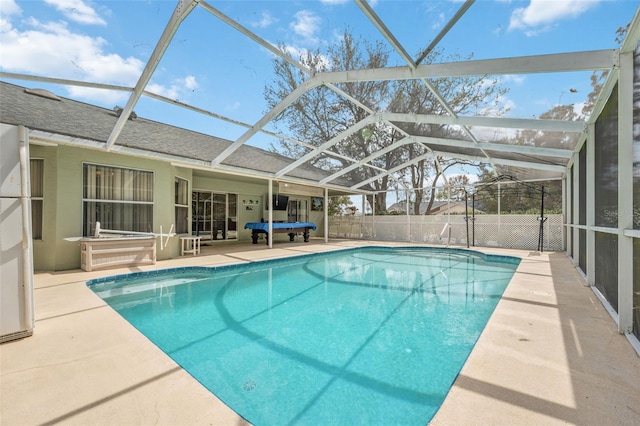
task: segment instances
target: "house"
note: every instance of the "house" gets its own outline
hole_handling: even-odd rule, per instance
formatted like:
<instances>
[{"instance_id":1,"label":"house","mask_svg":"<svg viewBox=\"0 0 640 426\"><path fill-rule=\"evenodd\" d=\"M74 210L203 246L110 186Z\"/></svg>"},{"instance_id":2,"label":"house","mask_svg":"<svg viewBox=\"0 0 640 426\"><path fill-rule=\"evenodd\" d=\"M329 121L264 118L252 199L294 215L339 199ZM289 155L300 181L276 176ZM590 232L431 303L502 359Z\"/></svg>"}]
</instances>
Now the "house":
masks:
<instances>
[{"instance_id":1,"label":"house","mask_svg":"<svg viewBox=\"0 0 640 426\"><path fill-rule=\"evenodd\" d=\"M230 141L145 119L131 114L115 145L109 151L104 148L122 109L111 110L61 97L49 92L0 82L0 120L2 144L15 142L16 129L24 129L28 140L30 160L34 269L52 271L80 268L80 243L64 238L94 236L97 221L105 229L168 234L172 231L179 236L197 235L210 244L223 244L230 241L251 241L251 231L244 229L244 223L268 220L267 199L271 182L273 195L288 196L287 208L273 210L273 221L312 221L318 226L315 235L324 235L324 212L311 209L311 197L324 196L324 189L311 185L329 174L308 164L297 167L288 174L289 181L271 181L273 173L291 164L293 160L277 154L246 145L241 146L214 170L210 165L213 159L231 145ZM157 244L157 259L167 259L180 255L180 238L170 238L166 246ZM286 235L275 234L274 239L288 239Z\"/></svg>"},{"instance_id":2,"label":"house","mask_svg":"<svg viewBox=\"0 0 640 426\"><path fill-rule=\"evenodd\" d=\"M458 214L465 214L465 205L464 201L452 201L451 202L445 201L434 201L430 211L428 214L431 215ZM388 213L398 214L399 213L406 213L406 201L400 201L390 206L387 210ZM421 202L419 209L419 214L424 216L428 206L428 202ZM410 201L410 214L413 214L414 210L414 203Z\"/></svg>"}]
</instances>

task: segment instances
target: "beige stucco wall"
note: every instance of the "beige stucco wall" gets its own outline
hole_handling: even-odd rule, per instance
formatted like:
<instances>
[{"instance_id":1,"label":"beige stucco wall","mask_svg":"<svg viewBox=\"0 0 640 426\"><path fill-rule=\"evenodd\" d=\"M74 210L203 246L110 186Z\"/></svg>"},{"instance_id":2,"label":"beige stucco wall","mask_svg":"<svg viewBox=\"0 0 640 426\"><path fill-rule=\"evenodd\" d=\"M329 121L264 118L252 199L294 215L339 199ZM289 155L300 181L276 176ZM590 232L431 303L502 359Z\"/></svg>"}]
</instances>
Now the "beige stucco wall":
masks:
<instances>
[{"instance_id":1,"label":"beige stucco wall","mask_svg":"<svg viewBox=\"0 0 640 426\"><path fill-rule=\"evenodd\" d=\"M57 231L55 225L57 218L56 200L57 196L57 151L55 147L46 147L30 145L30 158L44 159L44 184L43 219L42 240L35 240L33 243L34 265L36 270L53 270L56 261L55 257L56 251L55 243Z\"/></svg>"},{"instance_id":2,"label":"beige stucco wall","mask_svg":"<svg viewBox=\"0 0 640 426\"><path fill-rule=\"evenodd\" d=\"M41 158L45 159L44 170L45 181L44 194L44 209L43 240L34 242L34 268L38 271L75 269L80 267L80 253L79 242L65 241L66 237L77 237L82 235L82 196L83 186L82 166L84 162L145 170L154 172L154 232L159 233L161 225L163 232L167 233L174 222L174 179L176 175L191 180L191 170L176 168L168 163L101 151L82 149L66 146L53 147L30 145L30 158ZM172 258L179 254L179 240L173 237L162 251L158 242L157 259Z\"/></svg>"},{"instance_id":3,"label":"beige stucco wall","mask_svg":"<svg viewBox=\"0 0 640 426\"><path fill-rule=\"evenodd\" d=\"M167 162L96 150L85 149L62 145L52 146L30 145L30 157L44 159L44 175L45 179L43 211L44 219L42 241L34 241L34 267L36 271L48 271L74 269L80 268L80 251L79 242L65 241L66 237L78 237L82 235L82 199L83 185L82 166L84 162L105 165L145 170L154 172L154 217L153 232L160 233L160 226L166 234L174 223L175 176L190 180L190 190L208 190L238 194L238 240L246 242L251 241L251 231L243 229L245 223L269 217L264 209L264 197L268 191L268 180L262 183L249 183L236 180L230 175L228 180L208 177L206 172L198 171L195 175L191 169L176 167ZM173 258L180 255L180 242L178 237L170 238L167 246L162 249L158 238L157 260ZM323 226L324 219L323 212L309 211L309 219L318 226L318 230L310 234L320 236L324 235ZM275 212L274 220L286 220L286 212ZM259 206L247 206L243 201L248 199L259 200ZM310 209L311 203L310 197L292 195L291 199L306 199ZM276 240L289 238L285 235L274 234ZM228 243L223 241L215 244L223 244Z\"/></svg>"}]
</instances>

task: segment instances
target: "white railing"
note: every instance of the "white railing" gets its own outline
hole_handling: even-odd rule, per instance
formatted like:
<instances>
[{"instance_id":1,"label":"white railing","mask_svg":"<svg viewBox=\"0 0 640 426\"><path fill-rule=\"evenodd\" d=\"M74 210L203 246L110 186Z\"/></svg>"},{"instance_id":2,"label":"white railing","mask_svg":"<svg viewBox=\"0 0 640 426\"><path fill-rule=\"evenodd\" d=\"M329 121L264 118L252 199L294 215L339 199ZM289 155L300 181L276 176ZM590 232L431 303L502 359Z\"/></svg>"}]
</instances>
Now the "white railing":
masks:
<instances>
[{"instance_id":1,"label":"white railing","mask_svg":"<svg viewBox=\"0 0 640 426\"><path fill-rule=\"evenodd\" d=\"M336 238L369 239L383 241L396 241L419 242L434 244L467 246L467 226L464 215L440 215L428 216L387 215L383 216L329 216L329 237ZM474 245L471 240L472 237L477 247L498 247L536 250L538 246L540 223L537 215L506 215L477 215L473 222L470 217L468 226L469 230L470 246ZM562 224L562 214L545 215L544 232L544 250L555 251L564 250L562 237L564 230Z\"/></svg>"}]
</instances>

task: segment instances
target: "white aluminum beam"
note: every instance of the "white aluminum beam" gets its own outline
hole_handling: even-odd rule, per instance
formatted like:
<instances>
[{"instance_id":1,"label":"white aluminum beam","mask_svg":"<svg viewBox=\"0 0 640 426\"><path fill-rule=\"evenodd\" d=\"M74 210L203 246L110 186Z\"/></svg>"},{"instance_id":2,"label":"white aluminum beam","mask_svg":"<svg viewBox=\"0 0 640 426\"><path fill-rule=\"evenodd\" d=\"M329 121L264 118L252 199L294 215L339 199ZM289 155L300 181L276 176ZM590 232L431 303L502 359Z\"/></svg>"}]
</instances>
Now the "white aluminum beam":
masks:
<instances>
[{"instance_id":1,"label":"white aluminum beam","mask_svg":"<svg viewBox=\"0 0 640 426\"><path fill-rule=\"evenodd\" d=\"M423 78L421 80L426 86L436 97L439 102L452 117L457 118L457 114L444 98L443 98L432 84L428 80ZM469 130L468 126L462 125L462 129L469 137L476 144L478 141L474 134ZM490 156L480 148L479 149L488 160ZM491 167L495 170L495 166L491 163Z\"/></svg>"},{"instance_id":2,"label":"white aluminum beam","mask_svg":"<svg viewBox=\"0 0 640 426\"><path fill-rule=\"evenodd\" d=\"M584 131L587 124L583 121L572 121L540 119L530 119L499 117L465 116L433 115L405 113L382 112L377 115L382 119L387 121L425 123L429 124L450 125L471 126L490 127L554 131L573 132L580 133Z\"/></svg>"},{"instance_id":3,"label":"white aluminum beam","mask_svg":"<svg viewBox=\"0 0 640 426\"><path fill-rule=\"evenodd\" d=\"M356 105L362 109L366 112L370 114L374 114L374 111L369 107L345 92L343 90L332 84L323 84L327 87L333 91Z\"/></svg>"},{"instance_id":4,"label":"white aluminum beam","mask_svg":"<svg viewBox=\"0 0 640 426\"><path fill-rule=\"evenodd\" d=\"M618 57L616 49L540 55L495 59L464 61L421 65L412 70L409 66L327 72L315 75L312 79L318 79L325 83L340 83L373 81L406 80L425 78L452 77L480 75L499 75L567 72L609 70L618 66Z\"/></svg>"},{"instance_id":5,"label":"white aluminum beam","mask_svg":"<svg viewBox=\"0 0 640 426\"><path fill-rule=\"evenodd\" d=\"M218 119L235 125L249 129L252 127L250 124L235 120L225 116L197 107L147 91L144 91L144 95L152 98L158 100L172 104L192 111ZM312 149L316 148L316 146L310 144L290 137L285 135L272 132L264 129L260 129L259 132L276 138L281 139ZM328 151L327 154L344 160L355 161L340 154Z\"/></svg>"},{"instance_id":6,"label":"white aluminum beam","mask_svg":"<svg viewBox=\"0 0 640 426\"><path fill-rule=\"evenodd\" d=\"M134 107L142 94L175 34L180 25L188 15L197 5L200 0L179 0L179 1L153 52L139 78L130 97L122 111L106 143L105 147L107 151L111 150L123 129Z\"/></svg>"},{"instance_id":7,"label":"white aluminum beam","mask_svg":"<svg viewBox=\"0 0 640 426\"><path fill-rule=\"evenodd\" d=\"M420 64L428 55L435 47L440 41L450 30L471 6L476 0L466 0L465 2L456 13L442 29L438 34L426 48L421 53L417 59L415 60L415 64Z\"/></svg>"},{"instance_id":8,"label":"white aluminum beam","mask_svg":"<svg viewBox=\"0 0 640 426\"><path fill-rule=\"evenodd\" d=\"M308 75L312 75L311 70L307 67L291 58L290 56L283 52L272 44L266 41L235 21L230 18L204 1L200 0L200 4L204 9L235 29L236 30L254 41L275 55L283 59L293 66L297 68Z\"/></svg>"},{"instance_id":9,"label":"white aluminum beam","mask_svg":"<svg viewBox=\"0 0 640 426\"><path fill-rule=\"evenodd\" d=\"M510 152L527 155L546 157L556 157L570 159L573 153L572 150L567 150L561 149L518 145L484 142L473 142L455 139L437 138L431 137L415 136L414 139L418 142L423 142L427 144L431 144L474 149L480 149L501 152Z\"/></svg>"},{"instance_id":10,"label":"white aluminum beam","mask_svg":"<svg viewBox=\"0 0 640 426\"><path fill-rule=\"evenodd\" d=\"M618 107L619 114L618 119L618 244L618 329L619 333L629 333L633 332L634 316L634 262L634 246L632 237L626 235L624 231L633 229L634 225L634 197L634 142L633 138L634 116L634 51L629 51L621 54Z\"/></svg>"},{"instance_id":11,"label":"white aluminum beam","mask_svg":"<svg viewBox=\"0 0 640 426\"><path fill-rule=\"evenodd\" d=\"M200 4L203 8L242 34L246 36L262 46L273 54L281 58L307 75L312 76L313 71L301 63L295 60L272 44L268 42L227 16L204 1L201 1ZM330 84L326 84L327 87L350 101L369 113L373 113L372 110L362 103L334 85ZM277 136L307 147L314 148L308 144L281 135ZM265 130L260 129L260 132L273 135L272 133ZM342 158L339 154L331 153L331 155ZM245 127L250 128L250 125L245 125Z\"/></svg>"},{"instance_id":12,"label":"white aluminum beam","mask_svg":"<svg viewBox=\"0 0 640 426\"><path fill-rule=\"evenodd\" d=\"M253 126L242 135L226 149L215 158L210 164L214 167L220 165L225 159L239 148L251 137L257 133L268 123L290 105L298 98L308 91L322 84L322 82L311 79L304 82L290 93L277 105L266 114Z\"/></svg>"},{"instance_id":13,"label":"white aluminum beam","mask_svg":"<svg viewBox=\"0 0 640 426\"><path fill-rule=\"evenodd\" d=\"M489 161L495 164L518 167L561 173L565 173L567 171L565 166L549 164L528 162L491 157ZM434 154L448 158L453 158L481 162L487 162L487 159L483 157L463 154L451 153L433 150Z\"/></svg>"},{"instance_id":14,"label":"white aluminum beam","mask_svg":"<svg viewBox=\"0 0 640 426\"><path fill-rule=\"evenodd\" d=\"M302 157L282 169L275 174L277 178L282 176L313 158L321 154L327 149L333 146L344 139L368 125L374 123L378 119L374 116L370 115L356 123L344 131L320 145L315 149L302 156Z\"/></svg>"},{"instance_id":15,"label":"white aluminum beam","mask_svg":"<svg viewBox=\"0 0 640 426\"><path fill-rule=\"evenodd\" d=\"M412 58L383 22L365 0L354 0L357 5L391 45L412 68L416 68Z\"/></svg>"},{"instance_id":16,"label":"white aluminum beam","mask_svg":"<svg viewBox=\"0 0 640 426\"><path fill-rule=\"evenodd\" d=\"M394 173L422 160L434 157L434 153L430 152L417 157L416 157L410 161L404 163L385 172L368 179L350 187L351 190L355 190L370 183L382 178L383 177Z\"/></svg>"},{"instance_id":17,"label":"white aluminum beam","mask_svg":"<svg viewBox=\"0 0 640 426\"><path fill-rule=\"evenodd\" d=\"M211 111L207 110L188 104L179 101L175 99L171 99L167 97L150 92L145 90L143 94L148 97L177 106L205 115L242 127L248 128L252 127L249 124L236 120L220 115Z\"/></svg>"},{"instance_id":18,"label":"white aluminum beam","mask_svg":"<svg viewBox=\"0 0 640 426\"><path fill-rule=\"evenodd\" d=\"M403 47L369 5L363 0L355 0L357 4L365 14L374 24L378 29L405 61L411 70L415 70L417 65ZM427 88L434 96L443 108L453 117L457 117L456 113L446 100L441 95L433 84L432 84L425 78L420 79ZM474 142L478 142L475 136L468 127L463 125L462 129ZM433 48L437 42L433 42L430 47ZM483 154L488 158L488 155L480 149ZM472 4L468 3L467 8Z\"/></svg>"},{"instance_id":19,"label":"white aluminum beam","mask_svg":"<svg viewBox=\"0 0 640 426\"><path fill-rule=\"evenodd\" d=\"M109 90L129 92L135 90L131 87L108 84L94 83L83 81L64 79L39 76L5 72L0 72L0 78L5 78L29 81L35 81L55 84L76 86L81 87L86 87Z\"/></svg>"},{"instance_id":20,"label":"white aluminum beam","mask_svg":"<svg viewBox=\"0 0 640 426\"><path fill-rule=\"evenodd\" d=\"M377 151L347 167L319 181L320 184L324 184L337 178L359 167L371 166L365 163L367 163L395 149L410 143L415 143L415 139L408 137L402 139L387 147L381 150Z\"/></svg>"},{"instance_id":21,"label":"white aluminum beam","mask_svg":"<svg viewBox=\"0 0 640 426\"><path fill-rule=\"evenodd\" d=\"M569 232L573 230L569 227L569 219L571 216L571 204L569 201L571 198L571 187L569 183L571 178L571 177L566 175L562 180L562 201L563 229L563 249L566 254L570 254L572 250L572 239L569 238Z\"/></svg>"},{"instance_id":22,"label":"white aluminum beam","mask_svg":"<svg viewBox=\"0 0 640 426\"><path fill-rule=\"evenodd\" d=\"M580 207L579 200L581 191L586 191L586 188L582 188L580 184L579 173L580 175L580 168L579 153L574 151L573 159L574 157L572 170L573 172L571 177L572 181L572 195L573 199L572 220L572 261L575 267L579 265L580 252L579 235L579 231L576 225L579 225L579 213ZM589 132L589 125L586 133L588 134Z\"/></svg>"},{"instance_id":23,"label":"white aluminum beam","mask_svg":"<svg viewBox=\"0 0 640 426\"><path fill-rule=\"evenodd\" d=\"M402 46L369 5L363 0L355 0L358 5L383 35L403 58L410 68L414 70L417 66ZM420 79L427 88L434 96L443 108L453 117L457 117L456 113L446 100L442 96L438 91L434 85L425 78ZM478 142L475 136L468 127L463 125L462 129L474 142ZM484 155L488 158L488 155L480 149ZM435 46L433 42L431 46Z\"/></svg>"},{"instance_id":24,"label":"white aluminum beam","mask_svg":"<svg viewBox=\"0 0 640 426\"><path fill-rule=\"evenodd\" d=\"M30 81L34 81L81 87L86 87L110 90L132 92L134 89L130 87L81 81L77 80L63 79L15 73L0 72L0 78L6 78ZM189 104L144 90L142 95L164 102L227 122L242 127L250 129L251 125ZM264 129L259 129L259 132L280 139L286 140L310 149L318 148L316 146L290 137L282 134L278 134ZM343 160L353 162L358 162L356 160L332 151L327 150L324 154ZM347 97L350 96L343 94Z\"/></svg>"},{"instance_id":25,"label":"white aluminum beam","mask_svg":"<svg viewBox=\"0 0 640 426\"><path fill-rule=\"evenodd\" d=\"M276 56L281 58L307 75L312 76L313 74L312 70L292 58L287 54L238 23L204 1L201 1L200 4L203 8L242 34L256 42ZM374 112L365 105L334 85L328 84L325 86L362 108L369 113ZM260 128L260 132L281 138L309 148L315 148L311 145L282 135L278 135ZM329 155L348 160L349 159L336 153L329 153ZM251 128L252 126L243 123L243 127Z\"/></svg>"},{"instance_id":26,"label":"white aluminum beam","mask_svg":"<svg viewBox=\"0 0 640 426\"><path fill-rule=\"evenodd\" d=\"M589 124L593 124L597 119L604 108L615 86L618 82L619 74L619 69L613 69L607 76L604 84L601 89L590 116L588 117L587 122ZM577 150L579 148L576 146Z\"/></svg>"},{"instance_id":27,"label":"white aluminum beam","mask_svg":"<svg viewBox=\"0 0 640 426\"><path fill-rule=\"evenodd\" d=\"M586 218L586 259L586 270L582 271L586 274L587 283L592 286L596 284L595 279L595 261L596 257L595 246L595 232L593 228L595 225L595 195L596 189L595 180L596 148L595 146L597 142L603 143L606 141L598 141L595 136L595 124L590 124L585 148L586 150L586 170L584 170L586 183L585 194Z\"/></svg>"},{"instance_id":28,"label":"white aluminum beam","mask_svg":"<svg viewBox=\"0 0 640 426\"><path fill-rule=\"evenodd\" d=\"M631 24L627 30L627 33L620 49L621 53L624 53L634 51L640 41L640 7L636 9L634 17L631 22Z\"/></svg>"}]
</instances>

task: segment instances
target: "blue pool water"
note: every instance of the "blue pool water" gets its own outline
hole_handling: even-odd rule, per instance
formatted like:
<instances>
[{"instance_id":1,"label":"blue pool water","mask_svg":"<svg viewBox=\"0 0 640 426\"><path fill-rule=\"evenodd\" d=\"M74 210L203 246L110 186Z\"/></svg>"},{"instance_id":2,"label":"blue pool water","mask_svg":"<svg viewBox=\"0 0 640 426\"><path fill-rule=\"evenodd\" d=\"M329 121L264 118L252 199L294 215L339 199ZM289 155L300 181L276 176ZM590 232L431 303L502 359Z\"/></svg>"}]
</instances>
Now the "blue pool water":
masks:
<instances>
[{"instance_id":1,"label":"blue pool water","mask_svg":"<svg viewBox=\"0 0 640 426\"><path fill-rule=\"evenodd\" d=\"M368 247L229 267L205 268L184 268L98 279L88 283L90 288L201 383L244 418L256 425L318 424L327 425L368 424L425 425L439 408L521 260L516 258L486 255L465 250L422 248L376 248Z\"/></svg>"}]
</instances>

